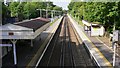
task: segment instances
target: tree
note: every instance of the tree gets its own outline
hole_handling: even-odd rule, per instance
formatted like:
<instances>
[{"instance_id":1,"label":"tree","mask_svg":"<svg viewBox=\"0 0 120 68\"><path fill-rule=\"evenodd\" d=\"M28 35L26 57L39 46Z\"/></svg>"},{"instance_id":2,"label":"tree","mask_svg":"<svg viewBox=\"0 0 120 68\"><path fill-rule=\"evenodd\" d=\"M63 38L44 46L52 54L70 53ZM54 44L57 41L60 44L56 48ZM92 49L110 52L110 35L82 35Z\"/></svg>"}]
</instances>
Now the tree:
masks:
<instances>
[{"instance_id":1,"label":"tree","mask_svg":"<svg viewBox=\"0 0 120 68\"><path fill-rule=\"evenodd\" d=\"M57 6L52 3L54 2L10 2L8 7L4 7L4 5L2 6L8 10L10 10L10 13L11 17L17 17L19 21L21 21L25 19L29 19L39 17L39 15L40 15L38 10L36 9L46 9L53 10L53 9L62 11L62 8ZM45 12L42 11L42 14L45 15ZM50 13L52 12L48 12L48 15L52 14ZM54 8L55 7L57 8Z\"/></svg>"},{"instance_id":2,"label":"tree","mask_svg":"<svg viewBox=\"0 0 120 68\"><path fill-rule=\"evenodd\" d=\"M2 24L6 24L5 20L7 20L5 19L10 17L10 12L7 6L3 3L2 4Z\"/></svg>"},{"instance_id":3,"label":"tree","mask_svg":"<svg viewBox=\"0 0 120 68\"><path fill-rule=\"evenodd\" d=\"M19 4L19 2L14 2L10 3L9 7L8 7L11 12L11 17L17 17L18 15L18 7L17 7Z\"/></svg>"},{"instance_id":4,"label":"tree","mask_svg":"<svg viewBox=\"0 0 120 68\"><path fill-rule=\"evenodd\" d=\"M90 22L101 22L98 24L101 24L105 27L106 31L112 32L111 31L111 27L112 29L114 24L116 27L114 28L119 29L120 29L119 25L120 27L119 21L120 23L119 15L120 17L120 2L72 2L74 3L70 3L68 7L69 8L69 12L74 16L77 15L82 19L86 20Z\"/></svg>"},{"instance_id":5,"label":"tree","mask_svg":"<svg viewBox=\"0 0 120 68\"><path fill-rule=\"evenodd\" d=\"M53 10L62 11L62 8L61 7L55 6L53 9Z\"/></svg>"},{"instance_id":6,"label":"tree","mask_svg":"<svg viewBox=\"0 0 120 68\"><path fill-rule=\"evenodd\" d=\"M26 3L24 2L20 3L19 3L17 7L17 12L19 21L22 21L24 19L24 15L23 12L24 12L23 9L25 8L23 8Z\"/></svg>"}]
</instances>

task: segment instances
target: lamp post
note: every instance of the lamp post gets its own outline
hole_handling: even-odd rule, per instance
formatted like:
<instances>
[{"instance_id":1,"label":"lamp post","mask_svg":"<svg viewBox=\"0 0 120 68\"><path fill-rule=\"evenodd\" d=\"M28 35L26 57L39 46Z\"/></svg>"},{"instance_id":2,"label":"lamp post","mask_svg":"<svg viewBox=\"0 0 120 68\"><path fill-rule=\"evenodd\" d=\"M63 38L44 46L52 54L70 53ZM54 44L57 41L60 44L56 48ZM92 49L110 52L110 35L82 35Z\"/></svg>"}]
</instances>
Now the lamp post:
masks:
<instances>
[{"instance_id":1,"label":"lamp post","mask_svg":"<svg viewBox=\"0 0 120 68\"><path fill-rule=\"evenodd\" d=\"M46 9L42 9L40 10L46 11L46 18L49 18L47 16L48 10Z\"/></svg>"},{"instance_id":2,"label":"lamp post","mask_svg":"<svg viewBox=\"0 0 120 68\"><path fill-rule=\"evenodd\" d=\"M47 3L46 12L46 18L48 18L48 12L49 2Z\"/></svg>"},{"instance_id":3,"label":"lamp post","mask_svg":"<svg viewBox=\"0 0 120 68\"><path fill-rule=\"evenodd\" d=\"M38 9L36 10L40 10L40 17L42 17L42 9Z\"/></svg>"},{"instance_id":4,"label":"lamp post","mask_svg":"<svg viewBox=\"0 0 120 68\"><path fill-rule=\"evenodd\" d=\"M46 8L46 18L48 18L48 10Z\"/></svg>"},{"instance_id":5,"label":"lamp post","mask_svg":"<svg viewBox=\"0 0 120 68\"><path fill-rule=\"evenodd\" d=\"M53 11L53 19L55 15L55 10L51 10Z\"/></svg>"},{"instance_id":6,"label":"lamp post","mask_svg":"<svg viewBox=\"0 0 120 68\"><path fill-rule=\"evenodd\" d=\"M40 17L42 17L42 10L45 11L46 11L46 19L47 17L47 10L45 9L37 9L35 10L40 10Z\"/></svg>"},{"instance_id":7,"label":"lamp post","mask_svg":"<svg viewBox=\"0 0 120 68\"><path fill-rule=\"evenodd\" d=\"M48 11L51 11L51 16L53 19L56 14L57 11L59 14L63 11L50 10L46 9L37 9L35 10L40 10L40 17L42 17L42 11L46 11L46 18L48 18Z\"/></svg>"}]
</instances>

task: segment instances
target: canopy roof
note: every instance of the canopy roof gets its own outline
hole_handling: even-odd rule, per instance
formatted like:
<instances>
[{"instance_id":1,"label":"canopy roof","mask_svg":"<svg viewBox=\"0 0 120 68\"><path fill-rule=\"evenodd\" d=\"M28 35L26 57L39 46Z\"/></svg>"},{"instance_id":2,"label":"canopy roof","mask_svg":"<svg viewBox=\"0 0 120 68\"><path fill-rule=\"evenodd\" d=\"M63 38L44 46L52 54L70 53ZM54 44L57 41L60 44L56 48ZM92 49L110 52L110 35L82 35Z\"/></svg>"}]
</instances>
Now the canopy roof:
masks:
<instances>
[{"instance_id":1,"label":"canopy roof","mask_svg":"<svg viewBox=\"0 0 120 68\"><path fill-rule=\"evenodd\" d=\"M21 26L8 23L9 24L6 24L2 26L0 26L0 30L4 31L5 30L15 30L13 31L18 30L16 31L23 30L33 30L33 29L25 27L23 27Z\"/></svg>"},{"instance_id":2,"label":"canopy roof","mask_svg":"<svg viewBox=\"0 0 120 68\"><path fill-rule=\"evenodd\" d=\"M48 27L50 23L49 24L50 20L48 19L42 18L38 17L40 18L30 19L32 20L27 20L19 22L12 24L8 23L10 24L6 24L2 26L0 26L0 39L34 39L35 38L43 31Z\"/></svg>"},{"instance_id":3,"label":"canopy roof","mask_svg":"<svg viewBox=\"0 0 120 68\"><path fill-rule=\"evenodd\" d=\"M82 20L82 23L87 26L91 26L91 23L88 22L84 20Z\"/></svg>"},{"instance_id":4,"label":"canopy roof","mask_svg":"<svg viewBox=\"0 0 120 68\"><path fill-rule=\"evenodd\" d=\"M15 25L17 25L29 28L33 29L35 31L41 27L42 26L51 21L48 19L43 18L39 17L40 18L37 18L26 21L15 23Z\"/></svg>"}]
</instances>

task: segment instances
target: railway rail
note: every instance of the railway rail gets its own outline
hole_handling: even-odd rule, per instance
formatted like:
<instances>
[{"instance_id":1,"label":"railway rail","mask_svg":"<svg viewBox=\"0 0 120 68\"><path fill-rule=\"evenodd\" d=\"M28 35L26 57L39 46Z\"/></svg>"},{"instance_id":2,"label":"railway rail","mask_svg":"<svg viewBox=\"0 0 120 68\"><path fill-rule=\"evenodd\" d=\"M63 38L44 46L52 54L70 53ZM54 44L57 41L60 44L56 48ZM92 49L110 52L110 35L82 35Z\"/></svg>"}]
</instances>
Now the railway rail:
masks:
<instances>
[{"instance_id":1,"label":"railway rail","mask_svg":"<svg viewBox=\"0 0 120 68\"><path fill-rule=\"evenodd\" d=\"M89 68L91 65L93 68L94 64L88 54L85 47L84 46L81 41L80 38L78 38L77 34L72 25L68 17L66 16L64 16L64 20L63 18L55 34L48 47L43 57L38 65L38 67L41 66L49 67L50 66L59 66L63 68L66 66L70 66L72 68L76 68L78 66L86 67L86 68L88 67Z\"/></svg>"}]
</instances>

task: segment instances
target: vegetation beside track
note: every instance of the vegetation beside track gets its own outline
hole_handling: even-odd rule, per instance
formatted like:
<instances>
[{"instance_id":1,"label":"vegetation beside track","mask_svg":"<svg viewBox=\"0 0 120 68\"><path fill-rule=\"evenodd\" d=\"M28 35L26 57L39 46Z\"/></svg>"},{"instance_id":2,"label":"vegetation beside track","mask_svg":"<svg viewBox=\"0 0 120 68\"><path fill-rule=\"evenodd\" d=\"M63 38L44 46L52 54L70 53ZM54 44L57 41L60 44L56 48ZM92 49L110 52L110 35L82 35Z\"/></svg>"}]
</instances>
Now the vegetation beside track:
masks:
<instances>
[{"instance_id":1,"label":"vegetation beside track","mask_svg":"<svg viewBox=\"0 0 120 68\"><path fill-rule=\"evenodd\" d=\"M105 28L106 32L107 32L111 33L113 29L120 29L120 18L119 20L120 16L120 1L116 2L71 2L68 7L70 9L68 10L71 15L76 18L79 18L79 20L83 20L82 19L86 20L90 22L99 22L99 24L102 24Z\"/></svg>"}]
</instances>

